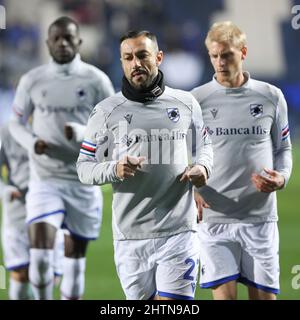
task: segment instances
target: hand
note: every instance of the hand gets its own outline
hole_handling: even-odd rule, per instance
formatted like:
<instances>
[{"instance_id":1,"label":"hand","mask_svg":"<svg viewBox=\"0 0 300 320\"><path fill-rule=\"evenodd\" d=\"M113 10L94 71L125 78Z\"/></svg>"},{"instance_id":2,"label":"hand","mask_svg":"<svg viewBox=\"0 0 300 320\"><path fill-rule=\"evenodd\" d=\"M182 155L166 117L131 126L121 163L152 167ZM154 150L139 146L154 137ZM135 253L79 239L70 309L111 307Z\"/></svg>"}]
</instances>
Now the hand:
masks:
<instances>
[{"instance_id":1,"label":"hand","mask_svg":"<svg viewBox=\"0 0 300 320\"><path fill-rule=\"evenodd\" d=\"M21 192L18 189L18 188L12 185L9 185L5 186L5 187L3 196L7 202L11 202L16 199L21 198L22 196Z\"/></svg>"},{"instance_id":2,"label":"hand","mask_svg":"<svg viewBox=\"0 0 300 320\"><path fill-rule=\"evenodd\" d=\"M210 208L209 204L205 202L205 201L200 194L200 193L195 190L194 191L194 198L198 212L198 222L202 221L203 215L203 208Z\"/></svg>"},{"instance_id":3,"label":"hand","mask_svg":"<svg viewBox=\"0 0 300 320\"><path fill-rule=\"evenodd\" d=\"M122 179L126 179L130 177L133 177L138 168L142 168L141 167L142 162L146 159L145 157L141 157L125 156L124 158L117 163L117 167L116 169L118 178Z\"/></svg>"},{"instance_id":4,"label":"hand","mask_svg":"<svg viewBox=\"0 0 300 320\"><path fill-rule=\"evenodd\" d=\"M45 141L43 140L37 140L34 146L34 150L36 154L41 155L41 154L45 154L47 148L49 148L49 147Z\"/></svg>"},{"instance_id":5,"label":"hand","mask_svg":"<svg viewBox=\"0 0 300 320\"><path fill-rule=\"evenodd\" d=\"M12 191L10 197L10 201L14 201L13 200L21 198L22 196L21 192L17 190L18 191Z\"/></svg>"},{"instance_id":6,"label":"hand","mask_svg":"<svg viewBox=\"0 0 300 320\"><path fill-rule=\"evenodd\" d=\"M65 136L68 140L72 140L72 139L74 135L73 129L71 125L65 124L64 130L64 134Z\"/></svg>"},{"instance_id":7,"label":"hand","mask_svg":"<svg viewBox=\"0 0 300 320\"><path fill-rule=\"evenodd\" d=\"M86 126L82 124L75 122L66 122L64 126L64 133L65 137L69 140L72 140L78 143L81 143L84 138L85 133L86 129Z\"/></svg>"},{"instance_id":8,"label":"hand","mask_svg":"<svg viewBox=\"0 0 300 320\"><path fill-rule=\"evenodd\" d=\"M183 181L191 181L194 186L198 188L207 184L207 173L205 167L201 165L194 165L196 166L189 167L188 166L180 179L181 183Z\"/></svg>"},{"instance_id":9,"label":"hand","mask_svg":"<svg viewBox=\"0 0 300 320\"><path fill-rule=\"evenodd\" d=\"M284 179L283 175L282 175L278 172L274 170L264 168L264 173L260 174L253 173L251 178L252 182L258 191L267 193L271 193L272 192L280 189L283 188L285 180Z\"/></svg>"}]
</instances>

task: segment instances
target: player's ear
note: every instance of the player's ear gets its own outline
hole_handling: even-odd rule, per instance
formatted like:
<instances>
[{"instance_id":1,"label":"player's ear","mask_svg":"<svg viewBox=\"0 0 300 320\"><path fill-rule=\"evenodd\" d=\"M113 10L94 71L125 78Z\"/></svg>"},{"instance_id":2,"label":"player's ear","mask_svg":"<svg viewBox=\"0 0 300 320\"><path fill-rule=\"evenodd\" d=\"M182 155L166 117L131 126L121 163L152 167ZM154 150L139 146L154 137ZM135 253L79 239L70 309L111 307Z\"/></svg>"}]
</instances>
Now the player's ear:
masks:
<instances>
[{"instance_id":1,"label":"player's ear","mask_svg":"<svg viewBox=\"0 0 300 320\"><path fill-rule=\"evenodd\" d=\"M242 55L242 60L245 60L247 53L247 47L245 46L241 49Z\"/></svg>"},{"instance_id":2,"label":"player's ear","mask_svg":"<svg viewBox=\"0 0 300 320\"><path fill-rule=\"evenodd\" d=\"M162 52L161 50L157 52L156 57L156 65L158 66L162 63L163 57L163 50Z\"/></svg>"}]
</instances>

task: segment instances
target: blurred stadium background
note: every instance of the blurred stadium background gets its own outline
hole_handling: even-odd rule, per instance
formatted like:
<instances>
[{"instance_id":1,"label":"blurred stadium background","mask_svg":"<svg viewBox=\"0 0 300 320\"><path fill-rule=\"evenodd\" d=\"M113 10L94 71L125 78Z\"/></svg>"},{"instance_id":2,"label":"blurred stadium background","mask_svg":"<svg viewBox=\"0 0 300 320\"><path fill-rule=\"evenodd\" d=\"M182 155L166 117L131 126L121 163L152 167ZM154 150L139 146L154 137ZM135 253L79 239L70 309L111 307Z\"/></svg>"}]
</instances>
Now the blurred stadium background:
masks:
<instances>
[{"instance_id":1,"label":"blurred stadium background","mask_svg":"<svg viewBox=\"0 0 300 320\"><path fill-rule=\"evenodd\" d=\"M279 224L281 239L280 251L281 261L281 293L278 299L300 299L300 289L292 285L293 278L292 267L300 264L300 218L299 211L300 169L300 147L299 143L300 127L300 18L295 15L300 12L300 0L253 0L249 1L233 0L209 0L205 1L187 0L26 0L0 0L6 12L6 29L0 30L0 126L7 121L11 112L11 104L17 82L23 73L40 64L48 61L49 57L45 43L47 28L52 21L62 15L72 16L80 23L83 42L81 53L83 59L99 67L109 75L118 91L120 87L122 75L119 58L119 36L125 31L131 29L147 29L157 34L161 49L165 51L165 59L162 65L168 85L188 90L211 79L213 71L210 65L204 43L205 36L210 25L216 20L232 20L246 32L248 39L248 55L245 66L253 78L270 82L283 90L289 106L289 117L292 136L294 163L293 175L285 192L279 192ZM115 270L113 259L111 225L111 188L106 185L103 189L105 202L104 219L100 239L90 244L87 266L85 299L125 299L123 294ZM211 299L210 291L197 288L196 299ZM7 290L0 288L0 299L7 299ZM246 299L246 290L241 286L239 298ZM0 266L3 264L0 248ZM57 290L55 298L60 298Z\"/></svg>"}]
</instances>

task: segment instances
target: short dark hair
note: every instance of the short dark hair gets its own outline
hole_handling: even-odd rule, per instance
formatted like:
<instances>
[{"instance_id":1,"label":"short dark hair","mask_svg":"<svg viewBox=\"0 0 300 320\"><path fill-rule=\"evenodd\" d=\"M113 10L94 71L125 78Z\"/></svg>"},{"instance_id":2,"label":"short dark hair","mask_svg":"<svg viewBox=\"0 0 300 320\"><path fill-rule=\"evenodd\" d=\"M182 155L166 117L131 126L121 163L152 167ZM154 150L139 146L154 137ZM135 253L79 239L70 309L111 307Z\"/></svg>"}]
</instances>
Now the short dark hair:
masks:
<instances>
[{"instance_id":1,"label":"short dark hair","mask_svg":"<svg viewBox=\"0 0 300 320\"><path fill-rule=\"evenodd\" d=\"M79 24L73 19L67 16L64 16L60 17L53 22L51 24L48 29L48 34L53 26L64 27L70 24L74 24L76 26L77 32L78 34L79 32Z\"/></svg>"},{"instance_id":2,"label":"short dark hair","mask_svg":"<svg viewBox=\"0 0 300 320\"><path fill-rule=\"evenodd\" d=\"M157 39L156 35L150 32L151 31L143 30L130 30L120 37L120 45L124 40L129 39L131 39L136 38L140 36L144 36L147 37L153 41L157 46L158 47Z\"/></svg>"}]
</instances>

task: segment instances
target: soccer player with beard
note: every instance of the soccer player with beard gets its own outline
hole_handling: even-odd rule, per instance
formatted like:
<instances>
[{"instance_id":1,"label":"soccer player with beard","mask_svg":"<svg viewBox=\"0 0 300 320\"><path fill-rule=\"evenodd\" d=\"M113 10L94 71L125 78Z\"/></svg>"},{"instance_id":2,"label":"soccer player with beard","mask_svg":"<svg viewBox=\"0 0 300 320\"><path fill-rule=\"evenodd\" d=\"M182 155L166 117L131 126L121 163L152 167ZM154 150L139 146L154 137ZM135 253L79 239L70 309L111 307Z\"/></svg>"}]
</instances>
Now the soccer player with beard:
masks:
<instances>
[{"instance_id":1,"label":"soccer player with beard","mask_svg":"<svg viewBox=\"0 0 300 320\"><path fill-rule=\"evenodd\" d=\"M158 68L163 59L163 52L159 49L155 35L147 31L130 31L121 38L120 43L121 60L124 73L122 91L98 104L90 116L77 165L79 178L83 183L99 185L111 183L113 187L113 231L116 268L127 299L193 299L197 274L199 256L196 230L197 212L193 197L193 185L198 186L205 185L212 169L212 155L211 144L204 129L200 107L190 93L165 86L162 72ZM193 163L188 167L188 155L193 155Z\"/></svg>"}]
</instances>

